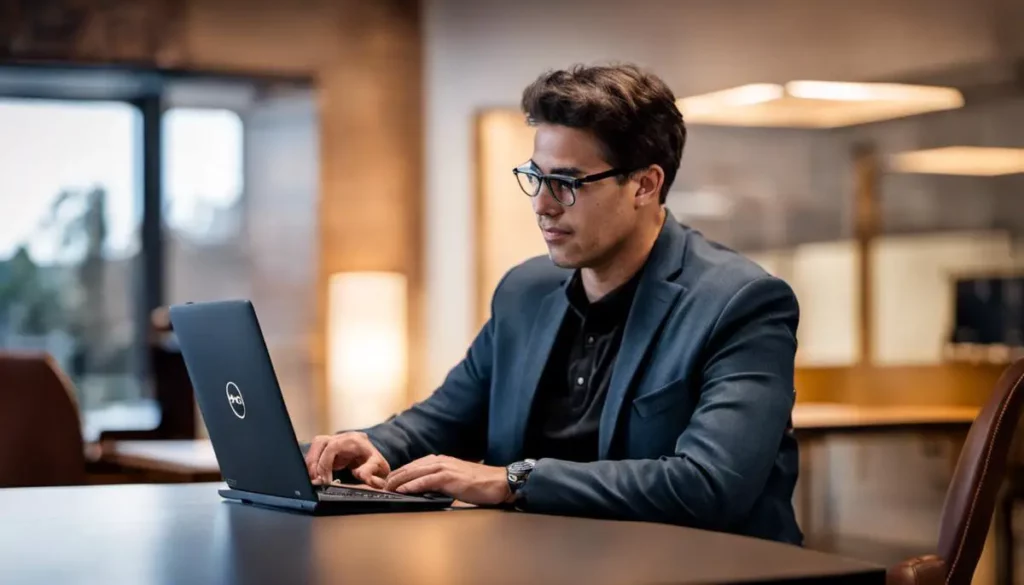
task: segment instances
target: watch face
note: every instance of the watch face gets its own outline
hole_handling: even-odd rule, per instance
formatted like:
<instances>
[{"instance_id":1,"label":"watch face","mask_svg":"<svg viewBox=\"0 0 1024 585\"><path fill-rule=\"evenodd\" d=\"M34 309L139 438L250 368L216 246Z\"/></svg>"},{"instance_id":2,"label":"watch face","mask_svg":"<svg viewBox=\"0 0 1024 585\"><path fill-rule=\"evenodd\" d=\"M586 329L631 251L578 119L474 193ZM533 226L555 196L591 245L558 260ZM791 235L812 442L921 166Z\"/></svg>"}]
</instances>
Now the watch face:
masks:
<instances>
[{"instance_id":1,"label":"watch face","mask_svg":"<svg viewBox=\"0 0 1024 585\"><path fill-rule=\"evenodd\" d=\"M532 460L526 460L522 461L515 462L509 465L508 468L509 473L519 475L531 471L534 467L535 462Z\"/></svg>"}]
</instances>

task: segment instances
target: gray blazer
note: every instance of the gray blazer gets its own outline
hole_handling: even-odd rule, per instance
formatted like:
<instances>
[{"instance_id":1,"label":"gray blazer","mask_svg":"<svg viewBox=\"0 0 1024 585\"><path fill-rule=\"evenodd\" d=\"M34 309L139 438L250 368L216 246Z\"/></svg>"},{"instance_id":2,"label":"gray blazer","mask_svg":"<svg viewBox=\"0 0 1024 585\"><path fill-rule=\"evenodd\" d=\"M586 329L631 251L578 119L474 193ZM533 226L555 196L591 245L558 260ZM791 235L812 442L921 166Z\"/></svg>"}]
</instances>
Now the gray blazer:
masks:
<instances>
[{"instance_id":1,"label":"gray blazer","mask_svg":"<svg viewBox=\"0 0 1024 585\"><path fill-rule=\"evenodd\" d=\"M672 523L801 544L802 540L791 502L798 471L797 445L791 430L798 305L791 288L747 259L704 238L700 233L681 225L669 214L643 272L628 318L600 422L598 461L582 463L541 458L523 489L524 511ZM444 454L500 466L519 460L532 399L567 306L565 288L573 272L556 267L546 256L532 259L508 271L493 294L491 315L464 357L430 397L382 424L364 430L394 469L423 455Z\"/></svg>"}]
</instances>

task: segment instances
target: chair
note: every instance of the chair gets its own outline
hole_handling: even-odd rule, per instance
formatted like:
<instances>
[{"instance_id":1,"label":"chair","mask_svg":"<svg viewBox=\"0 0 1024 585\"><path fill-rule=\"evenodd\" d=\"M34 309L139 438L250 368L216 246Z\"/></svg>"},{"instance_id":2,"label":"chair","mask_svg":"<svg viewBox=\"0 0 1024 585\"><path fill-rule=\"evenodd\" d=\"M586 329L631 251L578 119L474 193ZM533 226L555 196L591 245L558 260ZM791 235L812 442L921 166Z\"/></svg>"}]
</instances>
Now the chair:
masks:
<instances>
[{"instance_id":1,"label":"chair","mask_svg":"<svg viewBox=\"0 0 1024 585\"><path fill-rule=\"evenodd\" d=\"M1024 359L1015 362L1004 371L991 395L971 427L957 463L942 511L937 554L912 558L890 568L887 574L887 583L891 585L931 585L936 584L959 585L971 582L986 539L1006 473L1008 455L1019 420L1024 393Z\"/></svg>"},{"instance_id":2,"label":"chair","mask_svg":"<svg viewBox=\"0 0 1024 585\"><path fill-rule=\"evenodd\" d=\"M0 487L79 485L86 483L85 456L77 404L71 383L49 355L43 354L22 354L0 353Z\"/></svg>"}]
</instances>

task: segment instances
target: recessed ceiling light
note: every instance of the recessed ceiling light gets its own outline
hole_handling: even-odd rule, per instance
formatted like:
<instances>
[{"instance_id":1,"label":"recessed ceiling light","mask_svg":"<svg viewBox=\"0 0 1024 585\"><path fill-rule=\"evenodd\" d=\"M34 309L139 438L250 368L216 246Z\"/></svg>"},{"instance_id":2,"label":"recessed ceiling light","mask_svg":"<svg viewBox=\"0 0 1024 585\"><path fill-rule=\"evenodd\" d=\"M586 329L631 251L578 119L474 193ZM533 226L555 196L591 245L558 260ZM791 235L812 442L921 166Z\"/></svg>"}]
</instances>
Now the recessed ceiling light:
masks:
<instances>
[{"instance_id":1,"label":"recessed ceiling light","mask_svg":"<svg viewBox=\"0 0 1024 585\"><path fill-rule=\"evenodd\" d=\"M904 152L890 156L889 167L896 172L980 176L994 176L1024 173L1024 148L1005 148L962 146L950 146L939 148Z\"/></svg>"},{"instance_id":2,"label":"recessed ceiling light","mask_svg":"<svg viewBox=\"0 0 1024 585\"><path fill-rule=\"evenodd\" d=\"M832 128L885 120L962 107L964 103L962 94L954 88L886 83L861 83L799 80L782 85L774 84L752 84L680 99L676 103L689 124L767 127L818 128Z\"/></svg>"}]
</instances>

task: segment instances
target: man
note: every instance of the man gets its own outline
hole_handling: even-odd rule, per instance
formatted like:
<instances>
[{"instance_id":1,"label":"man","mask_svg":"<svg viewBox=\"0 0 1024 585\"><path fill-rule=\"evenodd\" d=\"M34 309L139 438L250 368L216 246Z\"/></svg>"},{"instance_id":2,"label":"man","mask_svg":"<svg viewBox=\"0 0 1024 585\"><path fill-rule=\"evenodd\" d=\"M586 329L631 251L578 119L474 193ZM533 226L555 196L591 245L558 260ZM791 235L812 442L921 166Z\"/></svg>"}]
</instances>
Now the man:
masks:
<instances>
[{"instance_id":1,"label":"man","mask_svg":"<svg viewBox=\"0 0 1024 585\"><path fill-rule=\"evenodd\" d=\"M796 443L790 432L798 307L792 289L748 260L679 224L662 206L680 163L687 132L671 91L659 78L632 66L578 68L544 74L523 92L522 107L536 131L533 157L513 172L531 201L550 255L532 259L508 271L493 294L491 315L462 360L432 396L389 421L365 430L315 438L307 454L308 471L315 482L330 482L341 469L371 486L408 493L441 492L468 503L514 507L522 511L673 523L794 543L803 541L791 504L798 466Z\"/></svg>"}]
</instances>

